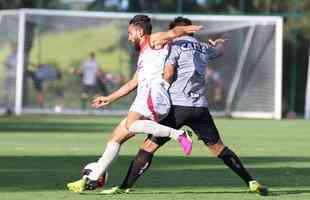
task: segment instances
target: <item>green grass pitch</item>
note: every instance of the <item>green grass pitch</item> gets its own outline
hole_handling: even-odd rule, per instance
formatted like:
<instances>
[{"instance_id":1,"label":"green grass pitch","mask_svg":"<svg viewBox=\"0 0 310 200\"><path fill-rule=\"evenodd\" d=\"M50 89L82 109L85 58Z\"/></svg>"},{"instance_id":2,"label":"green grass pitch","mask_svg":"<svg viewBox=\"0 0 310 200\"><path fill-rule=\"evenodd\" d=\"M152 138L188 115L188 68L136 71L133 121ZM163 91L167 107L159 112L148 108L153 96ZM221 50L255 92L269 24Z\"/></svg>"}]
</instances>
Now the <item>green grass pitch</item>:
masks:
<instances>
[{"instance_id":1,"label":"green grass pitch","mask_svg":"<svg viewBox=\"0 0 310 200\"><path fill-rule=\"evenodd\" d=\"M164 200L168 199L181 200L198 199L237 200L268 199L289 200L293 199L304 200L310 200L310 122L302 120L284 120L280 121L266 120L215 119L225 143L238 153L250 172L261 182L270 187L271 195L267 197L262 197L247 193L247 189L242 181L217 159L212 156L200 141L195 140L192 157L184 157L178 144L172 141L161 149L153 160L153 165L137 183L133 192L127 195L109 196L101 196L92 191L82 195L68 192L65 187L67 182L77 179L84 164L96 160L104 149L109 134L121 118L103 117L49 116L27 116L8 118L0 116L0 200L54 200L58 199L69 200L115 199L142 200L153 199ZM108 187L118 185L127 171L127 167L138 149L139 145L144 139L143 135L138 135L123 146L119 157L110 170Z\"/></svg>"}]
</instances>

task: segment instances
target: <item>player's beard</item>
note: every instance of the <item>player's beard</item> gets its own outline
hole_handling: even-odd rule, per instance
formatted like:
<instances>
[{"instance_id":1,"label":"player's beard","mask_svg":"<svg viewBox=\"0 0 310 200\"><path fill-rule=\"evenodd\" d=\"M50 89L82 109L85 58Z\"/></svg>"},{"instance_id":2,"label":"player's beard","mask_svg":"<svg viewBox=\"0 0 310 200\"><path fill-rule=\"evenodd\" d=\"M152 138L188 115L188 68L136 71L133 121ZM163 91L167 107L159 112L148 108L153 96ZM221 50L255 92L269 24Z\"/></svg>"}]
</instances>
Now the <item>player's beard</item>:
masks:
<instances>
[{"instance_id":1,"label":"player's beard","mask_svg":"<svg viewBox=\"0 0 310 200\"><path fill-rule=\"evenodd\" d=\"M140 50L140 46L139 42L136 42L134 45L135 50L139 52Z\"/></svg>"}]
</instances>

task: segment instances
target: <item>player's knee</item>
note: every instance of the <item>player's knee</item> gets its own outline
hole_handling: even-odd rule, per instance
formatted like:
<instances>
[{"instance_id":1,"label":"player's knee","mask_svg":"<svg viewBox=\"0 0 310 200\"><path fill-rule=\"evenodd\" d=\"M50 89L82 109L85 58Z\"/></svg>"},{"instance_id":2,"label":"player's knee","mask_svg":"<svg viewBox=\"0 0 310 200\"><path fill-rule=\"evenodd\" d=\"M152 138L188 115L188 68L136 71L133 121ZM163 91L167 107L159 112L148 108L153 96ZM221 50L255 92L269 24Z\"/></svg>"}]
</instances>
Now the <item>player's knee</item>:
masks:
<instances>
[{"instance_id":1,"label":"player's knee","mask_svg":"<svg viewBox=\"0 0 310 200\"><path fill-rule=\"evenodd\" d=\"M127 119L124 125L124 126L129 132L130 125L131 127L131 122L127 121L129 120Z\"/></svg>"},{"instance_id":2,"label":"player's knee","mask_svg":"<svg viewBox=\"0 0 310 200\"><path fill-rule=\"evenodd\" d=\"M212 154L214 154L214 156L219 156L224 149L225 147L225 145L220 141L214 144L208 145L208 147Z\"/></svg>"},{"instance_id":3,"label":"player's knee","mask_svg":"<svg viewBox=\"0 0 310 200\"><path fill-rule=\"evenodd\" d=\"M135 125L136 124L138 123L139 125L139 119L140 121L143 117L140 113L134 112L129 112L128 117L127 117L125 122L125 126L128 131L130 131L131 128L132 130Z\"/></svg>"},{"instance_id":4,"label":"player's knee","mask_svg":"<svg viewBox=\"0 0 310 200\"><path fill-rule=\"evenodd\" d=\"M134 136L134 134L130 133L127 128L126 128L124 123L120 123L118 127L114 130L112 135L109 139L108 141L111 142L115 142L120 143L120 144L124 142L130 138Z\"/></svg>"},{"instance_id":5,"label":"player's knee","mask_svg":"<svg viewBox=\"0 0 310 200\"><path fill-rule=\"evenodd\" d=\"M127 123L126 129L127 127L128 131L135 134L135 133L144 132L145 130L145 128L146 124L144 120L135 120L137 121L132 121L132 123L128 124Z\"/></svg>"},{"instance_id":6,"label":"player's knee","mask_svg":"<svg viewBox=\"0 0 310 200\"><path fill-rule=\"evenodd\" d=\"M134 132L133 133L135 132L136 122L136 121L132 122L126 122L126 126L125 124L127 130L130 132Z\"/></svg>"},{"instance_id":7,"label":"player's knee","mask_svg":"<svg viewBox=\"0 0 310 200\"><path fill-rule=\"evenodd\" d=\"M137 120L129 120L128 117L125 124L125 128L130 132L134 132L133 133L136 131L135 128L137 125L139 121Z\"/></svg>"},{"instance_id":8,"label":"player's knee","mask_svg":"<svg viewBox=\"0 0 310 200\"><path fill-rule=\"evenodd\" d=\"M148 152L151 153L155 153L156 151L159 147L159 145L148 139L144 141L144 142L140 147L140 149L144 149L143 150Z\"/></svg>"},{"instance_id":9,"label":"player's knee","mask_svg":"<svg viewBox=\"0 0 310 200\"><path fill-rule=\"evenodd\" d=\"M134 136L133 134L129 133L125 134L122 134L114 135L107 141L110 142L114 142L122 144L123 143L129 139L130 138Z\"/></svg>"}]
</instances>

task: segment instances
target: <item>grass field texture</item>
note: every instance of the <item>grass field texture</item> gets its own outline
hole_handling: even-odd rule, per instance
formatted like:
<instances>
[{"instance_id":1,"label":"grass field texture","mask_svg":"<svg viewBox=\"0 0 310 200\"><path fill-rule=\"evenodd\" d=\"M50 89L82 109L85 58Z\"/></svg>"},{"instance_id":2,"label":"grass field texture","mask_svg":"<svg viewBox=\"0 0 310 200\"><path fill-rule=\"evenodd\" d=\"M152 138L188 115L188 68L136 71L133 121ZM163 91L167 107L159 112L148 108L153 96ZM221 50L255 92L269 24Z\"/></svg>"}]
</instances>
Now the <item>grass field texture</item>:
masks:
<instances>
[{"instance_id":1,"label":"grass field texture","mask_svg":"<svg viewBox=\"0 0 310 200\"><path fill-rule=\"evenodd\" d=\"M66 183L79 177L82 166L89 162L96 160L104 149L109 134L121 118L102 117L41 116L27 116L8 118L0 117L0 200L28 200L83 199L87 200L96 199L126 199L130 200L199 199L235 200L244 199L270 199L289 200L293 199L304 200L310 199L310 121L298 120L284 120L280 121L266 120L255 120L215 119L226 144L238 153L250 172L261 182L270 187L271 195L267 197L262 197L247 193L247 189L241 180L208 152L204 145L194 137L194 145L192 157L184 157L178 144L172 141L161 149L153 160L153 164L143 177L138 181L133 192L127 195L109 196L97 195L97 191L81 195L68 192L65 187ZM110 170L109 181L107 187L118 185L126 173L128 165L138 149L139 145L144 139L143 135L138 135L123 146L119 157Z\"/></svg>"}]
</instances>

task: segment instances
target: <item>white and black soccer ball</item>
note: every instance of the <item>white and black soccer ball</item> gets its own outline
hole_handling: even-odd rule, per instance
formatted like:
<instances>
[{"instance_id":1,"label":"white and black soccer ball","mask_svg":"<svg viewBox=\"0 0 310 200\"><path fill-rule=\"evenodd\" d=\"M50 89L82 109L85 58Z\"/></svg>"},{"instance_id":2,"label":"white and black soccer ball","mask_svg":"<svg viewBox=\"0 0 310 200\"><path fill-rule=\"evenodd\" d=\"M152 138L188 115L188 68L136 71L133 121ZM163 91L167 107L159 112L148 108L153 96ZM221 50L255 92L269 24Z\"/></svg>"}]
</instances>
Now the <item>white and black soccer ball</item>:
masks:
<instances>
[{"instance_id":1,"label":"white and black soccer ball","mask_svg":"<svg viewBox=\"0 0 310 200\"><path fill-rule=\"evenodd\" d=\"M108 175L107 171L105 171L99 178L96 182L94 182L90 180L87 181L86 186L87 189L92 190L98 188L96 187L100 187L103 188L107 181ZM82 173L82 177L86 177L88 179L88 177L92 171L96 168L97 168L97 163L95 162L91 162L93 163L89 163L83 168Z\"/></svg>"}]
</instances>

